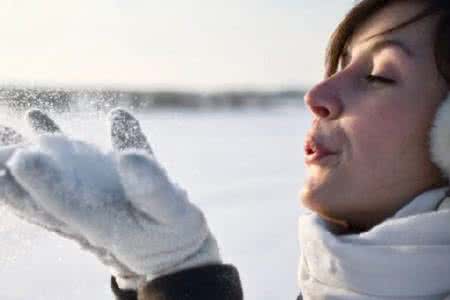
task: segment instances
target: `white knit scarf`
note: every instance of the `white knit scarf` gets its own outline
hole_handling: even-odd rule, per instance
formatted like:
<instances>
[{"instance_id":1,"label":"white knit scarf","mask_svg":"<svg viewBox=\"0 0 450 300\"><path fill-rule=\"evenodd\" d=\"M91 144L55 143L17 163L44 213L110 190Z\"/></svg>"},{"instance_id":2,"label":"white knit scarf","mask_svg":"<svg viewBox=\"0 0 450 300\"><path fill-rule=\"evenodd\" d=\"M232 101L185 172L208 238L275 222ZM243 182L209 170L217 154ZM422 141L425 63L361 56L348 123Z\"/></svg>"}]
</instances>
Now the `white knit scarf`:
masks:
<instances>
[{"instance_id":1,"label":"white knit scarf","mask_svg":"<svg viewBox=\"0 0 450 300\"><path fill-rule=\"evenodd\" d=\"M436 189L422 194L400 210L392 217L365 233L340 236L332 234L321 219L315 214L302 215L299 219L299 240L302 251L299 268L299 283L304 300L336 299L445 299L450 293L450 209L442 206L450 202L450 198L445 199L446 189Z\"/></svg>"}]
</instances>

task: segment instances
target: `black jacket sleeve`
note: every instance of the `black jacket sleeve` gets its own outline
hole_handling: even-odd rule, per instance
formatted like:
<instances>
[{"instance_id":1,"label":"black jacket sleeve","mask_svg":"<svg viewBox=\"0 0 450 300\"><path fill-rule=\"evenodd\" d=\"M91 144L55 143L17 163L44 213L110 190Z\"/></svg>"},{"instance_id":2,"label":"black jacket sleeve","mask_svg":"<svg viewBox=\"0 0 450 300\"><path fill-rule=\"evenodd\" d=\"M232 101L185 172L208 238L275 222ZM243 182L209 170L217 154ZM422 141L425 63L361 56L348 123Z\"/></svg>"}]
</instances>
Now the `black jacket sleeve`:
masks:
<instances>
[{"instance_id":1,"label":"black jacket sleeve","mask_svg":"<svg viewBox=\"0 0 450 300\"><path fill-rule=\"evenodd\" d=\"M117 300L212 300L243 300L243 294L240 279L237 269L231 265L209 265L185 270L172 274L157 278L149 282L139 290L137 294L133 291L128 291L120 290L117 285L113 277L111 281L111 286Z\"/></svg>"},{"instance_id":2,"label":"black jacket sleeve","mask_svg":"<svg viewBox=\"0 0 450 300\"><path fill-rule=\"evenodd\" d=\"M113 277L111 277L111 287L112 291L115 296L116 300L137 300L137 291L133 290L122 290L119 288L115 278Z\"/></svg>"}]
</instances>

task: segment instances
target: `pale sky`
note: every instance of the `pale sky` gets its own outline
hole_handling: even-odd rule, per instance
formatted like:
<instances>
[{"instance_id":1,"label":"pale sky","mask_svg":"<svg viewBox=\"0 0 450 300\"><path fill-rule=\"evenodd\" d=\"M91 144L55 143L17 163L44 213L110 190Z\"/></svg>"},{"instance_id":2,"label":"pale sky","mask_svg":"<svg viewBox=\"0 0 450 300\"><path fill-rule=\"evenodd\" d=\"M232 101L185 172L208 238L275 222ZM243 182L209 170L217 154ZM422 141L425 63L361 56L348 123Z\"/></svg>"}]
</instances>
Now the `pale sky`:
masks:
<instances>
[{"instance_id":1,"label":"pale sky","mask_svg":"<svg viewBox=\"0 0 450 300\"><path fill-rule=\"evenodd\" d=\"M29 83L143 87L141 88L169 87L207 89L238 86L260 87L309 86L322 78L324 53L328 38L339 21L355 0L129 0L0 0L0 81L4 83L14 81Z\"/></svg>"}]
</instances>

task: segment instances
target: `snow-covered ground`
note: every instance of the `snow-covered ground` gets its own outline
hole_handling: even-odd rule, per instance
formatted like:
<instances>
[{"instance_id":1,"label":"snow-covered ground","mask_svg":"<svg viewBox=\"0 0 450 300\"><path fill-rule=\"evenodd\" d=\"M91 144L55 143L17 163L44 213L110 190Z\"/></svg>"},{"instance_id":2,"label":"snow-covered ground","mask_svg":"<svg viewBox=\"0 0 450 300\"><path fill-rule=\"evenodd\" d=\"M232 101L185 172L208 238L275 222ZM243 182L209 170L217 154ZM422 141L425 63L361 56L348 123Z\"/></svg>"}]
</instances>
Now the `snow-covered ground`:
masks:
<instances>
[{"instance_id":1,"label":"snow-covered ground","mask_svg":"<svg viewBox=\"0 0 450 300\"><path fill-rule=\"evenodd\" d=\"M297 296L296 273L299 250L296 231L297 216L302 212L299 207L298 192L304 177L302 141L310 122L305 110L297 107L284 107L279 109L224 112L159 112L138 115L158 157L173 178L189 191L191 200L199 205L205 212L212 230L219 242L224 260L237 266L242 278L245 298L250 300L263 299L268 300L293 299ZM0 300L32 299L37 300L113 299L109 286L109 273L94 257L82 251L74 244L23 222L11 215L4 208L0 208ZM104 115L99 113L74 113L54 116L66 133L97 143L105 147L109 146L108 132ZM0 122L21 128L21 132L27 132L22 121L9 113L1 112Z\"/></svg>"}]
</instances>

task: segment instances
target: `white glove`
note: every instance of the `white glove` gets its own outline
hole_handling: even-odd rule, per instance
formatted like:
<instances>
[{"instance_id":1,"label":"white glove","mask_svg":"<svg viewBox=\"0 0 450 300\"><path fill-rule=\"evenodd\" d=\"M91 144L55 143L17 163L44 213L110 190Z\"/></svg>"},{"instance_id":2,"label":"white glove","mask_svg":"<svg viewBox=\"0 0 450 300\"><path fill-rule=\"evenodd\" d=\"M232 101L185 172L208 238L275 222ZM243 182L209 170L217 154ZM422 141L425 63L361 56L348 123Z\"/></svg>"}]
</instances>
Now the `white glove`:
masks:
<instances>
[{"instance_id":1,"label":"white glove","mask_svg":"<svg viewBox=\"0 0 450 300\"><path fill-rule=\"evenodd\" d=\"M187 199L187 194L172 182L151 153L151 149L136 120L128 113L122 110L115 110L111 114L113 145L122 152L103 153L93 145L72 140L60 134L42 136L36 143L20 146L8 160L0 181L0 198L20 216L47 229L76 241L99 258L106 265L110 266L122 289L135 288L143 281L192 267L221 262L216 241L209 230L202 212Z\"/></svg>"},{"instance_id":2,"label":"white glove","mask_svg":"<svg viewBox=\"0 0 450 300\"><path fill-rule=\"evenodd\" d=\"M95 247L86 240L81 233L77 232L65 223L56 217L50 214L37 203L24 188L19 185L11 175L5 164L18 149L25 147L31 143L25 140L19 133L8 127L0 126L0 167L4 167L0 174L0 204L4 204L9 208L19 217L26 221L44 228L49 231L56 233L77 243L84 249L94 254L103 264L108 266L113 270L113 274L117 275L118 283L125 288L135 288L144 277L133 272L105 249L99 247ZM45 114L38 110L30 110L26 115L27 120L35 133L39 134L48 133L61 133L59 127Z\"/></svg>"}]
</instances>

